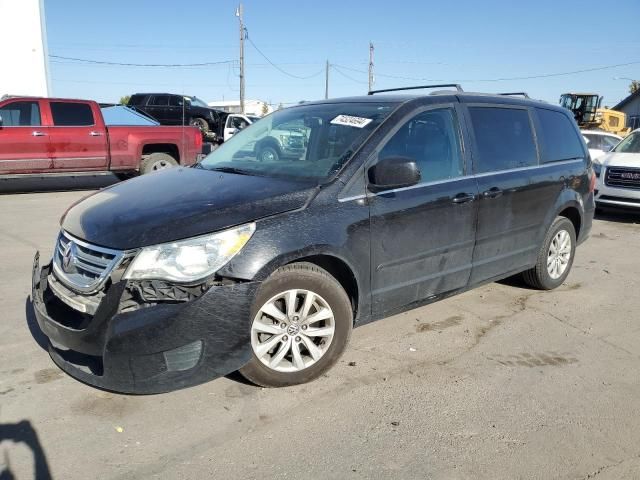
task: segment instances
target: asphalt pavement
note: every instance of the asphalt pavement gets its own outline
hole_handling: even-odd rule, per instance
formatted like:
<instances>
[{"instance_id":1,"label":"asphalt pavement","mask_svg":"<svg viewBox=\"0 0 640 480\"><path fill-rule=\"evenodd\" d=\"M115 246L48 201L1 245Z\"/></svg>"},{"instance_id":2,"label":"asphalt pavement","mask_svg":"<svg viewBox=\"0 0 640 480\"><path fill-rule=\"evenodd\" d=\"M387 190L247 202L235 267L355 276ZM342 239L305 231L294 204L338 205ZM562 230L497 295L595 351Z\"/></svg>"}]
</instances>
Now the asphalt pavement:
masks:
<instances>
[{"instance_id":1,"label":"asphalt pavement","mask_svg":"<svg viewBox=\"0 0 640 480\"><path fill-rule=\"evenodd\" d=\"M35 250L50 258L63 211L87 192L0 195L0 478L36 478L77 479L219 479L305 478L310 479L638 479L640 473L640 214L607 214L596 219L591 238L578 250L573 269L565 284L551 293L531 290L515 282L492 284L444 301L356 329L347 352L332 371L311 384L281 389L264 389L246 384L236 375L177 392L152 396L126 396L100 391L77 381L60 371L46 354L44 340L29 312L30 272Z\"/></svg>"}]
</instances>

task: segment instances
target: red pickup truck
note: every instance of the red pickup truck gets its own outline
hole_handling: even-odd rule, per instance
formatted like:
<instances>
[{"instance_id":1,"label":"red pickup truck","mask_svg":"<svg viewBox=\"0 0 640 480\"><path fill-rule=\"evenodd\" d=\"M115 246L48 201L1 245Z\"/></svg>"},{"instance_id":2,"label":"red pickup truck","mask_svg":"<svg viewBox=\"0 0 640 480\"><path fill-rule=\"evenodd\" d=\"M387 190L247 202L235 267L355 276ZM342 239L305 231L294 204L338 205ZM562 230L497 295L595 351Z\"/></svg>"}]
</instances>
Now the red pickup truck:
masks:
<instances>
[{"instance_id":1,"label":"red pickup truck","mask_svg":"<svg viewBox=\"0 0 640 480\"><path fill-rule=\"evenodd\" d=\"M197 127L160 126L153 120L122 105L103 109L94 101L27 97L12 97L0 99L0 179L9 177L38 176L42 174L62 174L112 172L118 174L146 173L179 165L190 165L196 162L202 150L202 136Z\"/></svg>"}]
</instances>

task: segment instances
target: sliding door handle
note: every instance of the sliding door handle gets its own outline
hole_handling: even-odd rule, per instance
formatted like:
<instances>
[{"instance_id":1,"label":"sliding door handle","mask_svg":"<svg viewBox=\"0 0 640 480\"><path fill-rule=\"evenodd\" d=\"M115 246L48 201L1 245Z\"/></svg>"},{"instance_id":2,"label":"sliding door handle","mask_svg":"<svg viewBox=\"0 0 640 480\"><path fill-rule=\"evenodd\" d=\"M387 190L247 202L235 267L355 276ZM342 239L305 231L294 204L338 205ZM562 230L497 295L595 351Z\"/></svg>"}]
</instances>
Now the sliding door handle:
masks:
<instances>
[{"instance_id":1,"label":"sliding door handle","mask_svg":"<svg viewBox=\"0 0 640 480\"><path fill-rule=\"evenodd\" d=\"M32 134L33 137L42 137L46 136L46 133L39 131L33 131Z\"/></svg>"}]
</instances>

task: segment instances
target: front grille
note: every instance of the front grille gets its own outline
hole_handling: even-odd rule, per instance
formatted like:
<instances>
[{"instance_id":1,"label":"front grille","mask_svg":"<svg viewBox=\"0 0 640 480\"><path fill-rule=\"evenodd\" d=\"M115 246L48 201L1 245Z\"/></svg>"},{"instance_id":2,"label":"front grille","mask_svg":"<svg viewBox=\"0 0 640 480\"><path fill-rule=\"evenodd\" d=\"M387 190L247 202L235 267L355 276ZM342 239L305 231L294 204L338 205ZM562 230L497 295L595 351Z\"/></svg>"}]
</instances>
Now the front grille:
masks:
<instances>
[{"instance_id":1,"label":"front grille","mask_svg":"<svg viewBox=\"0 0 640 480\"><path fill-rule=\"evenodd\" d=\"M61 230L57 243L53 259L54 272L57 278L72 289L84 293L94 292L101 288L112 271L123 260L124 252L96 246L80 240Z\"/></svg>"},{"instance_id":2,"label":"front grille","mask_svg":"<svg viewBox=\"0 0 640 480\"><path fill-rule=\"evenodd\" d=\"M640 168L632 168L608 167L606 171L605 184L612 187L636 189L640 189Z\"/></svg>"}]
</instances>

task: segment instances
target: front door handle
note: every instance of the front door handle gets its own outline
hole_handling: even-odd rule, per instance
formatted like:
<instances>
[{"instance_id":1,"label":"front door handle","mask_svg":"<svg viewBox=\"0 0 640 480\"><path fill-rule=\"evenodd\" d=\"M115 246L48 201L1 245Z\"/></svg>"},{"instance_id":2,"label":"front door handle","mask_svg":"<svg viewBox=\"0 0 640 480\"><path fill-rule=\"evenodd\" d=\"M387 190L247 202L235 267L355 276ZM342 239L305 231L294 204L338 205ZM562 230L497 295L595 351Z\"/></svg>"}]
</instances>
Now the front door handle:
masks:
<instances>
[{"instance_id":1,"label":"front door handle","mask_svg":"<svg viewBox=\"0 0 640 480\"><path fill-rule=\"evenodd\" d=\"M41 137L46 136L46 133L39 131L33 131L32 134L32 136L37 137Z\"/></svg>"},{"instance_id":2,"label":"front door handle","mask_svg":"<svg viewBox=\"0 0 640 480\"><path fill-rule=\"evenodd\" d=\"M491 199L500 197L503 193L503 191L497 187L495 187L483 192L483 198L489 198Z\"/></svg>"},{"instance_id":3,"label":"front door handle","mask_svg":"<svg viewBox=\"0 0 640 480\"><path fill-rule=\"evenodd\" d=\"M98 137L96 136L101 136L104 135L100 132L94 131L90 131L89 134L91 136Z\"/></svg>"},{"instance_id":4,"label":"front door handle","mask_svg":"<svg viewBox=\"0 0 640 480\"><path fill-rule=\"evenodd\" d=\"M452 202L456 204L462 204L470 202L474 200L475 199L475 195L471 193L460 193L453 197Z\"/></svg>"}]
</instances>

